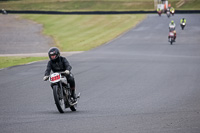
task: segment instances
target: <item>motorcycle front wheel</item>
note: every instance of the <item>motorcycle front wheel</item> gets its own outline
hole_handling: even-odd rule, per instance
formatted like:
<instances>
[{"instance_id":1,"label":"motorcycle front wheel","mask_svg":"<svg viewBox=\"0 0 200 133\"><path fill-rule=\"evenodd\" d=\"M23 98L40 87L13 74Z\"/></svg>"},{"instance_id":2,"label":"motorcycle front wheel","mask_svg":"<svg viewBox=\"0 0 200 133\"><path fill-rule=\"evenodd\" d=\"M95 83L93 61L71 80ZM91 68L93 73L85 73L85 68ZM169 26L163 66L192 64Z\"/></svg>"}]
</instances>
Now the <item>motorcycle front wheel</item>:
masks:
<instances>
[{"instance_id":1,"label":"motorcycle front wheel","mask_svg":"<svg viewBox=\"0 0 200 133\"><path fill-rule=\"evenodd\" d=\"M169 40L169 41L172 46L173 41L171 37Z\"/></svg>"},{"instance_id":2,"label":"motorcycle front wheel","mask_svg":"<svg viewBox=\"0 0 200 133\"><path fill-rule=\"evenodd\" d=\"M62 93L56 84L54 87L53 85L53 92L55 103L59 112L62 113L64 113L65 107L64 99L63 98L61 94Z\"/></svg>"}]
</instances>

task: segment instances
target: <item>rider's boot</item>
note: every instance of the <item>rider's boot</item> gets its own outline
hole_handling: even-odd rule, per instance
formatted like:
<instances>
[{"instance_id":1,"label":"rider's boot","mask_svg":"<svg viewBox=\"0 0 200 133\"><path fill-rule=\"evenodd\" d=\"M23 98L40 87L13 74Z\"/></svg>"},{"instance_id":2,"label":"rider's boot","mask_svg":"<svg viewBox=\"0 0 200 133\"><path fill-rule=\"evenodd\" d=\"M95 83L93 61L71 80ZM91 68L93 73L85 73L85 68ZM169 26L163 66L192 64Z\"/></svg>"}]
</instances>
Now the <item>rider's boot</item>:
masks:
<instances>
[{"instance_id":1,"label":"rider's boot","mask_svg":"<svg viewBox=\"0 0 200 133\"><path fill-rule=\"evenodd\" d=\"M75 102L77 98L75 92L75 87L71 88L72 90L72 94L71 94L73 99L74 99Z\"/></svg>"}]
</instances>

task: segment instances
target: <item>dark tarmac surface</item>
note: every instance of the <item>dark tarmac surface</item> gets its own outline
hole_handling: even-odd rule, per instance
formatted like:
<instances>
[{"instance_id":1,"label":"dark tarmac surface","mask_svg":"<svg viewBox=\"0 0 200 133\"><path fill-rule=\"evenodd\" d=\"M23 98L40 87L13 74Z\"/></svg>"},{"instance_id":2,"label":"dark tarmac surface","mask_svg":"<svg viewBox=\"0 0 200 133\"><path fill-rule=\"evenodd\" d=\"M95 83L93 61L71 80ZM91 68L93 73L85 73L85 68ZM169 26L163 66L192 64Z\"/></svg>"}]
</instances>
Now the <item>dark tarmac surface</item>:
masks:
<instances>
[{"instance_id":1,"label":"dark tarmac surface","mask_svg":"<svg viewBox=\"0 0 200 133\"><path fill-rule=\"evenodd\" d=\"M0 132L8 133L12 132L17 133L36 133L40 132L45 133L143 133L200 133L200 42L200 14L195 14L191 15L187 14L176 15L170 19L165 16L160 17L156 14L148 15L145 20L125 34L106 44L93 50L67 57L73 68L72 71L75 76L77 89L82 94L79 103L77 112L71 112L68 108L64 114L59 114L54 103L50 83L42 81L47 61L38 62L26 65L11 67L0 71L1 80L0 81ZM168 31L168 24L173 19L177 25L177 39L173 46L167 41ZM187 18L187 24L184 31L180 30L179 22L182 17Z\"/></svg>"}]
</instances>

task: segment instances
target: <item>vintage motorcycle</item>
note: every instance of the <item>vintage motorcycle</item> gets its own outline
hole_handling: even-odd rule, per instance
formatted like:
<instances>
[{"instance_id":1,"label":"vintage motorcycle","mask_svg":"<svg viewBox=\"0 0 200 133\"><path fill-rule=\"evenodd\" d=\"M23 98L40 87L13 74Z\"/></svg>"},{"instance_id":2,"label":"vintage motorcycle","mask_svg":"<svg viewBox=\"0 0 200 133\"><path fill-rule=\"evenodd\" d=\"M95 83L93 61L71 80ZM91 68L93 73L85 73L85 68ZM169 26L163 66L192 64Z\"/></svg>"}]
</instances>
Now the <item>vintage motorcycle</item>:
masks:
<instances>
[{"instance_id":1,"label":"vintage motorcycle","mask_svg":"<svg viewBox=\"0 0 200 133\"><path fill-rule=\"evenodd\" d=\"M60 113L64 113L66 109L66 108L70 108L72 112L73 111L76 111L76 107L77 107L78 100L80 97L80 92L77 96L77 99L73 99L71 95L71 90L70 85L67 81L65 74L67 74L64 72L60 72L58 73L54 73L50 75L49 80L51 84L52 90L53 88L53 94L55 102L56 105L58 110Z\"/></svg>"}]
</instances>

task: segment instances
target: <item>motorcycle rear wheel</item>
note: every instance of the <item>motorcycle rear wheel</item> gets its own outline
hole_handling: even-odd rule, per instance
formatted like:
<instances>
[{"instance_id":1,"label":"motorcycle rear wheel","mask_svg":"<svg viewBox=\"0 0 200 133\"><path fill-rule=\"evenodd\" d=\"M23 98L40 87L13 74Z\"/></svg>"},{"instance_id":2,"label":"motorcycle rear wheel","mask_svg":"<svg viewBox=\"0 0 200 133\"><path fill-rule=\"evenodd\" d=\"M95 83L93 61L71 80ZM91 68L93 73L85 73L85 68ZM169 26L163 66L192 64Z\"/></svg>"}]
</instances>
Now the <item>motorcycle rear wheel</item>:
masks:
<instances>
[{"instance_id":1,"label":"motorcycle rear wheel","mask_svg":"<svg viewBox=\"0 0 200 133\"><path fill-rule=\"evenodd\" d=\"M65 107L64 100L61 96L61 93L59 88L57 87L59 86L53 86L53 92L55 103L59 112L62 113L64 113Z\"/></svg>"}]
</instances>

